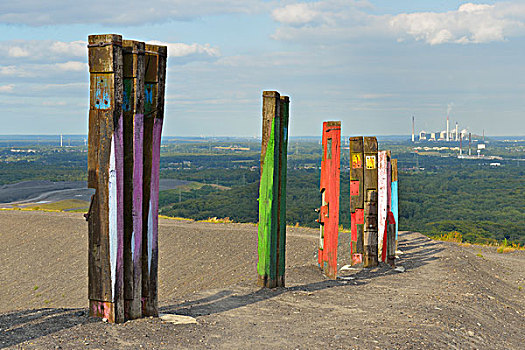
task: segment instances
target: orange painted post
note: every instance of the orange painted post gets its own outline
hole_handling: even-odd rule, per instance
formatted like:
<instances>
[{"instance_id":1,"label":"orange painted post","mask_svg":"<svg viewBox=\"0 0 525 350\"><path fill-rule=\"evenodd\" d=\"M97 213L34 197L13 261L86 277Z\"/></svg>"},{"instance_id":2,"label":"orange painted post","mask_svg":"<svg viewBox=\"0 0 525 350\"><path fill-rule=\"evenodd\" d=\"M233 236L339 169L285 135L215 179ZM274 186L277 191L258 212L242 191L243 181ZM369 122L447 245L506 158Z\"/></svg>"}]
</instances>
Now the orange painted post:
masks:
<instances>
[{"instance_id":1,"label":"orange painted post","mask_svg":"<svg viewBox=\"0 0 525 350\"><path fill-rule=\"evenodd\" d=\"M337 276L337 256L339 213L340 177L340 154L341 122L339 121L323 122L323 133L322 137L323 153L321 164L321 173L320 190L322 199L322 203L319 210L320 238L318 257L318 262L325 275L334 280Z\"/></svg>"},{"instance_id":2,"label":"orange painted post","mask_svg":"<svg viewBox=\"0 0 525 350\"><path fill-rule=\"evenodd\" d=\"M350 149L350 202L351 224L351 239L350 246L352 265L362 264L363 260L363 240L364 218L364 173L363 140L363 136L358 137L351 137L349 141Z\"/></svg>"}]
</instances>

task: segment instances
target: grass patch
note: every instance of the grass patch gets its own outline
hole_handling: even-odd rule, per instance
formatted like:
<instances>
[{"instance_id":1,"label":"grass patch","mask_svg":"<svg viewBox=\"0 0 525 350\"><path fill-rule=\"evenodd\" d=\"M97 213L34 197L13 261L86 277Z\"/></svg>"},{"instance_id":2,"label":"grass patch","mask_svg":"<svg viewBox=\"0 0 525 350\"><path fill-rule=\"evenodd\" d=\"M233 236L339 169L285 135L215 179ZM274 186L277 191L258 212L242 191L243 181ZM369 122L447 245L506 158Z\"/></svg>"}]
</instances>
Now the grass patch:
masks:
<instances>
[{"instance_id":1,"label":"grass patch","mask_svg":"<svg viewBox=\"0 0 525 350\"><path fill-rule=\"evenodd\" d=\"M89 207L90 203L86 201L75 199L68 200L64 200L51 203L37 204L30 205L25 208L33 210L43 210L60 211L64 211L70 209L83 209Z\"/></svg>"},{"instance_id":2,"label":"grass patch","mask_svg":"<svg viewBox=\"0 0 525 350\"><path fill-rule=\"evenodd\" d=\"M509 243L506 238L504 241L500 243L498 247L497 248L497 252L500 253L506 253L515 251L520 250L525 250L525 246L522 246L518 243Z\"/></svg>"},{"instance_id":3,"label":"grass patch","mask_svg":"<svg viewBox=\"0 0 525 350\"><path fill-rule=\"evenodd\" d=\"M440 236L432 236L431 238L435 240L451 242L458 243L462 243L462 234L456 231L451 231L451 232L439 235Z\"/></svg>"},{"instance_id":4,"label":"grass patch","mask_svg":"<svg viewBox=\"0 0 525 350\"><path fill-rule=\"evenodd\" d=\"M199 220L198 222L216 223L233 223L235 222L228 217L224 218L211 217L204 220Z\"/></svg>"}]
</instances>

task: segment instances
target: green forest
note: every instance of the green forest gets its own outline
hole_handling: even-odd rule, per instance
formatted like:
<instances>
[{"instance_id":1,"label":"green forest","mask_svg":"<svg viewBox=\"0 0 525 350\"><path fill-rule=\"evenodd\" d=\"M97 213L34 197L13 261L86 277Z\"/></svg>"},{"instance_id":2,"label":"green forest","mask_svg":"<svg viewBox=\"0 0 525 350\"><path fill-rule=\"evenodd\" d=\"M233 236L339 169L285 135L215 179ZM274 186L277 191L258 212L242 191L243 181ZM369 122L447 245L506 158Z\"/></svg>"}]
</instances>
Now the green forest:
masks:
<instances>
[{"instance_id":1,"label":"green forest","mask_svg":"<svg viewBox=\"0 0 525 350\"><path fill-rule=\"evenodd\" d=\"M525 150L523 143L501 143L490 148L490 154L509 157L490 166L492 161L483 159L459 159L448 151L440 151L430 155L423 155L413 151L413 144L400 143L380 144L382 149L391 149L399 164L399 197L400 211L399 224L400 230L413 230L432 236L458 231L466 242L488 243L505 239L525 245L525 163L522 155ZM203 220L211 217L228 218L236 222L258 222L259 157L260 147L254 142L209 142L195 143L168 143L163 146L161 156L161 178L192 181L197 185L160 192L160 214L170 216ZM27 146L16 152L9 148L0 148L0 185L30 180L73 181L86 180L87 154L85 147L62 148L42 146L31 152ZM320 206L319 184L320 144L316 141L291 141L289 145L287 191L287 224L317 228L315 208ZM349 179L347 151L343 150L341 155L340 212L340 224L345 228L349 228ZM236 146L242 146L249 150L235 151ZM232 146L234 151L215 146Z\"/></svg>"},{"instance_id":2,"label":"green forest","mask_svg":"<svg viewBox=\"0 0 525 350\"><path fill-rule=\"evenodd\" d=\"M475 243L487 243L505 239L525 245L525 203L524 199L525 168L493 168L474 165L461 170L406 172L401 172L399 176L399 229L418 231L431 236L456 231L462 234L465 241ZM171 203L175 203L162 207L161 214L169 216L191 218L201 220L211 217L229 218L237 222L257 222L258 208L258 179L252 183L235 186L231 190L221 191L208 186L188 192L180 203L178 193L174 190L161 193L161 204ZM287 194L287 224L311 227L317 227L315 210L319 205L319 170L296 170L290 169L288 173ZM340 222L345 228L349 228L349 173L341 173ZM247 170L246 178L252 178Z\"/></svg>"}]
</instances>

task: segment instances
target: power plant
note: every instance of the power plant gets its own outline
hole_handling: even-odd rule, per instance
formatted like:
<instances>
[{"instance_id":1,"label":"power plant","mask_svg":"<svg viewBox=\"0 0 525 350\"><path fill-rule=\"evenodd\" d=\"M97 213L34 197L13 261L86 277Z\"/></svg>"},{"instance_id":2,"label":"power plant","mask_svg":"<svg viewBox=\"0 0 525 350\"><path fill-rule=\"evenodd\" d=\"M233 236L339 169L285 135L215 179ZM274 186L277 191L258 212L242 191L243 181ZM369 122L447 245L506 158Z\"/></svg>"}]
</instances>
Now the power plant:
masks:
<instances>
[{"instance_id":1,"label":"power plant","mask_svg":"<svg viewBox=\"0 0 525 350\"><path fill-rule=\"evenodd\" d=\"M452 130L450 130L450 126L449 115L447 115L446 120L446 130L430 132L424 131L426 130L421 130L416 137L415 130L415 118L416 117L412 116L412 131L411 138L412 142L421 141L429 141L452 142L457 142L462 140L466 140L469 136L469 131L465 128L459 131L459 125L457 121L455 123L455 128ZM484 140L484 134L483 136L483 142Z\"/></svg>"}]
</instances>

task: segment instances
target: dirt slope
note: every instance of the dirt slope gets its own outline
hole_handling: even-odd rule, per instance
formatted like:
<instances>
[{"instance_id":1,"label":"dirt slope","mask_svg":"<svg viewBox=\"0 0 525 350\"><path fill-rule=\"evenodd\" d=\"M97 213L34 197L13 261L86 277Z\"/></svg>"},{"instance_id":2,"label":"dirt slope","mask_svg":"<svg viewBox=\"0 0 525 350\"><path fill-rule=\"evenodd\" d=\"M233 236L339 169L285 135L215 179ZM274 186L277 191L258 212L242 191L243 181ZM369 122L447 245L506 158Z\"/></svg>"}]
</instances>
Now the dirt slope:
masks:
<instances>
[{"instance_id":1,"label":"dirt slope","mask_svg":"<svg viewBox=\"0 0 525 350\"><path fill-rule=\"evenodd\" d=\"M120 325L106 324L86 316L87 296L87 225L80 214L9 211L0 211L0 348L73 348L110 349L133 348L164 349L185 348L258 349L266 348L309 349L313 348L378 349L521 349L525 332L525 253L498 254L491 249L434 242L417 233L404 233L400 236L401 264L407 272L398 273L385 266L371 270L345 272L354 279L329 281L322 276L315 265L318 230L290 228L288 232L287 259L287 288L268 291L254 287L257 240L256 226L241 224L213 224L184 221L160 220L160 250L159 295L163 312L195 316L199 325L175 325L155 319L136 320ZM340 254L342 263L348 259L346 234L341 234Z\"/></svg>"}]
</instances>

